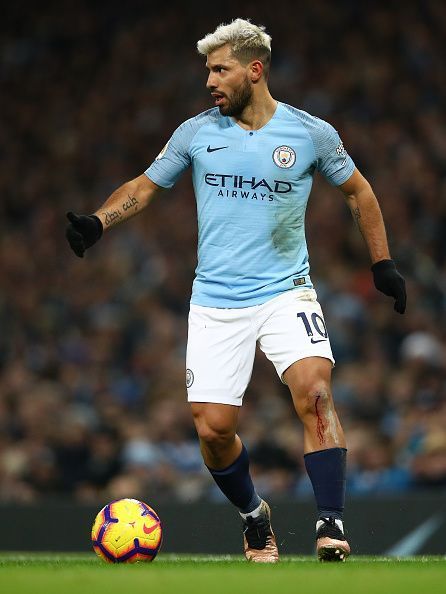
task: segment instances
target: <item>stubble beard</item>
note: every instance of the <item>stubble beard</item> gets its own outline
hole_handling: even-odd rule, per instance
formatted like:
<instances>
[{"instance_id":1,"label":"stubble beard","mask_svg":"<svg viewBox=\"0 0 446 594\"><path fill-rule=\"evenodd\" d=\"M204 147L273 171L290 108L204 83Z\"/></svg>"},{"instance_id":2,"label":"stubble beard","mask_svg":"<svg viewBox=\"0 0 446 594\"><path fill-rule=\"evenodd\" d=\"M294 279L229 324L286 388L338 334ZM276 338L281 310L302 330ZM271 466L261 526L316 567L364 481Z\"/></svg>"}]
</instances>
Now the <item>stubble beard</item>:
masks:
<instances>
[{"instance_id":1,"label":"stubble beard","mask_svg":"<svg viewBox=\"0 0 446 594\"><path fill-rule=\"evenodd\" d=\"M228 102L227 107L221 106L219 107L221 115L225 116L234 117L240 116L245 109L251 102L253 91L247 76L240 87L234 91L230 100L227 96Z\"/></svg>"}]
</instances>

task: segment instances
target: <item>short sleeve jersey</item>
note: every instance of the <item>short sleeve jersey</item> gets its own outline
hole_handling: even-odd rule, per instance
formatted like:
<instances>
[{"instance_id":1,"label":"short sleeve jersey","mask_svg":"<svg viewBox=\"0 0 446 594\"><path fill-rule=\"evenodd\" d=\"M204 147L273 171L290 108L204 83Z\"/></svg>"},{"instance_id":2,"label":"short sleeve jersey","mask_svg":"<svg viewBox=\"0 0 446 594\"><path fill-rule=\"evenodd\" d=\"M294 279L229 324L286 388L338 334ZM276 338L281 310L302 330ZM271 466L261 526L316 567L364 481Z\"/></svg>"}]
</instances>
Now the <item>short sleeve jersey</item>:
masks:
<instances>
[{"instance_id":1,"label":"short sleeve jersey","mask_svg":"<svg viewBox=\"0 0 446 594\"><path fill-rule=\"evenodd\" d=\"M258 130L244 130L232 118L221 115L218 108L208 110L180 125L160 154L145 173L155 184L165 188L172 187L183 171L191 167L198 214L198 262L190 302L203 306L227 308L246 307L261 304L285 291L312 286L305 232L305 213L315 170L319 171L333 185L340 185L349 179L354 170L354 163L345 150L337 132L330 124L305 112L279 102L275 113L265 126Z\"/></svg>"}]
</instances>

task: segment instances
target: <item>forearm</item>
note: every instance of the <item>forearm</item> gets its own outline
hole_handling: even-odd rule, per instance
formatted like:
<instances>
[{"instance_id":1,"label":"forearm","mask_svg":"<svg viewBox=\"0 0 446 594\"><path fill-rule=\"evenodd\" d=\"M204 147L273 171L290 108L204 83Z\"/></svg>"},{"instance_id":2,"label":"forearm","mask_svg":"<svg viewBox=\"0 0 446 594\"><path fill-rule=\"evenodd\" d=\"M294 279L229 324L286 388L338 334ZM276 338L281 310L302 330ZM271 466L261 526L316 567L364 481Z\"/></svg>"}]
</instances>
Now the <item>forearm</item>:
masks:
<instances>
[{"instance_id":1,"label":"forearm","mask_svg":"<svg viewBox=\"0 0 446 594\"><path fill-rule=\"evenodd\" d=\"M101 221L104 231L132 217L144 209L150 201L157 188L144 174L132 180L127 182L115 190L101 207L94 213Z\"/></svg>"},{"instance_id":2,"label":"forearm","mask_svg":"<svg viewBox=\"0 0 446 594\"><path fill-rule=\"evenodd\" d=\"M406 294L404 278L399 274L393 261L390 256L384 223L380 207L375 195L370 185L356 168L352 175L340 188L364 238L371 257L374 282L377 289L387 295L395 298L394 310L401 314L405 312L406 306Z\"/></svg>"},{"instance_id":3,"label":"forearm","mask_svg":"<svg viewBox=\"0 0 446 594\"><path fill-rule=\"evenodd\" d=\"M346 200L349 207L368 248L372 264L385 259L390 259L390 256L386 232L381 210L375 194L368 183L358 192L346 195Z\"/></svg>"}]
</instances>

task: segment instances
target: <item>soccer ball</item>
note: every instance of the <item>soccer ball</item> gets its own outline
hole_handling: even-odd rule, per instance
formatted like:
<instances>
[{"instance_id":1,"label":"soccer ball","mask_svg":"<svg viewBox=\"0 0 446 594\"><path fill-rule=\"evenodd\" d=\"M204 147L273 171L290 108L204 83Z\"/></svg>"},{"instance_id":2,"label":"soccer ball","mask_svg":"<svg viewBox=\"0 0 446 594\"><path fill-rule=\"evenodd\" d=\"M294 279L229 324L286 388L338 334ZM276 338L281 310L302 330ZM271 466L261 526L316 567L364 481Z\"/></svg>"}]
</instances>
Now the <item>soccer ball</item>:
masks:
<instances>
[{"instance_id":1,"label":"soccer ball","mask_svg":"<svg viewBox=\"0 0 446 594\"><path fill-rule=\"evenodd\" d=\"M110 503L101 509L95 519L91 533L93 549L100 558L109 563L131 563L139 561L152 561L159 551L162 540L162 527L159 517L151 507L144 503L135 499L125 498Z\"/></svg>"}]
</instances>

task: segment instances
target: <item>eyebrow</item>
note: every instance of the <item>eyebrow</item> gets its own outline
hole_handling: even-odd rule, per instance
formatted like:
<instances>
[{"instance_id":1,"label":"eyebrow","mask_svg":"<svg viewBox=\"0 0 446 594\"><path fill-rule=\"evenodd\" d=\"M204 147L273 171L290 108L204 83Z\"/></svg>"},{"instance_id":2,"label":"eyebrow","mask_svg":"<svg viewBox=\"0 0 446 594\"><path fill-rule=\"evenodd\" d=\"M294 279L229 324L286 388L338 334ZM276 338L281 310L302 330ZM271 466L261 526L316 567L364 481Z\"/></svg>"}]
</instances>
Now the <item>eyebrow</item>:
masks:
<instances>
[{"instance_id":1,"label":"eyebrow","mask_svg":"<svg viewBox=\"0 0 446 594\"><path fill-rule=\"evenodd\" d=\"M210 71L213 68L226 68L228 67L224 65L219 63L215 64L211 64L206 63L206 69L207 67Z\"/></svg>"}]
</instances>

